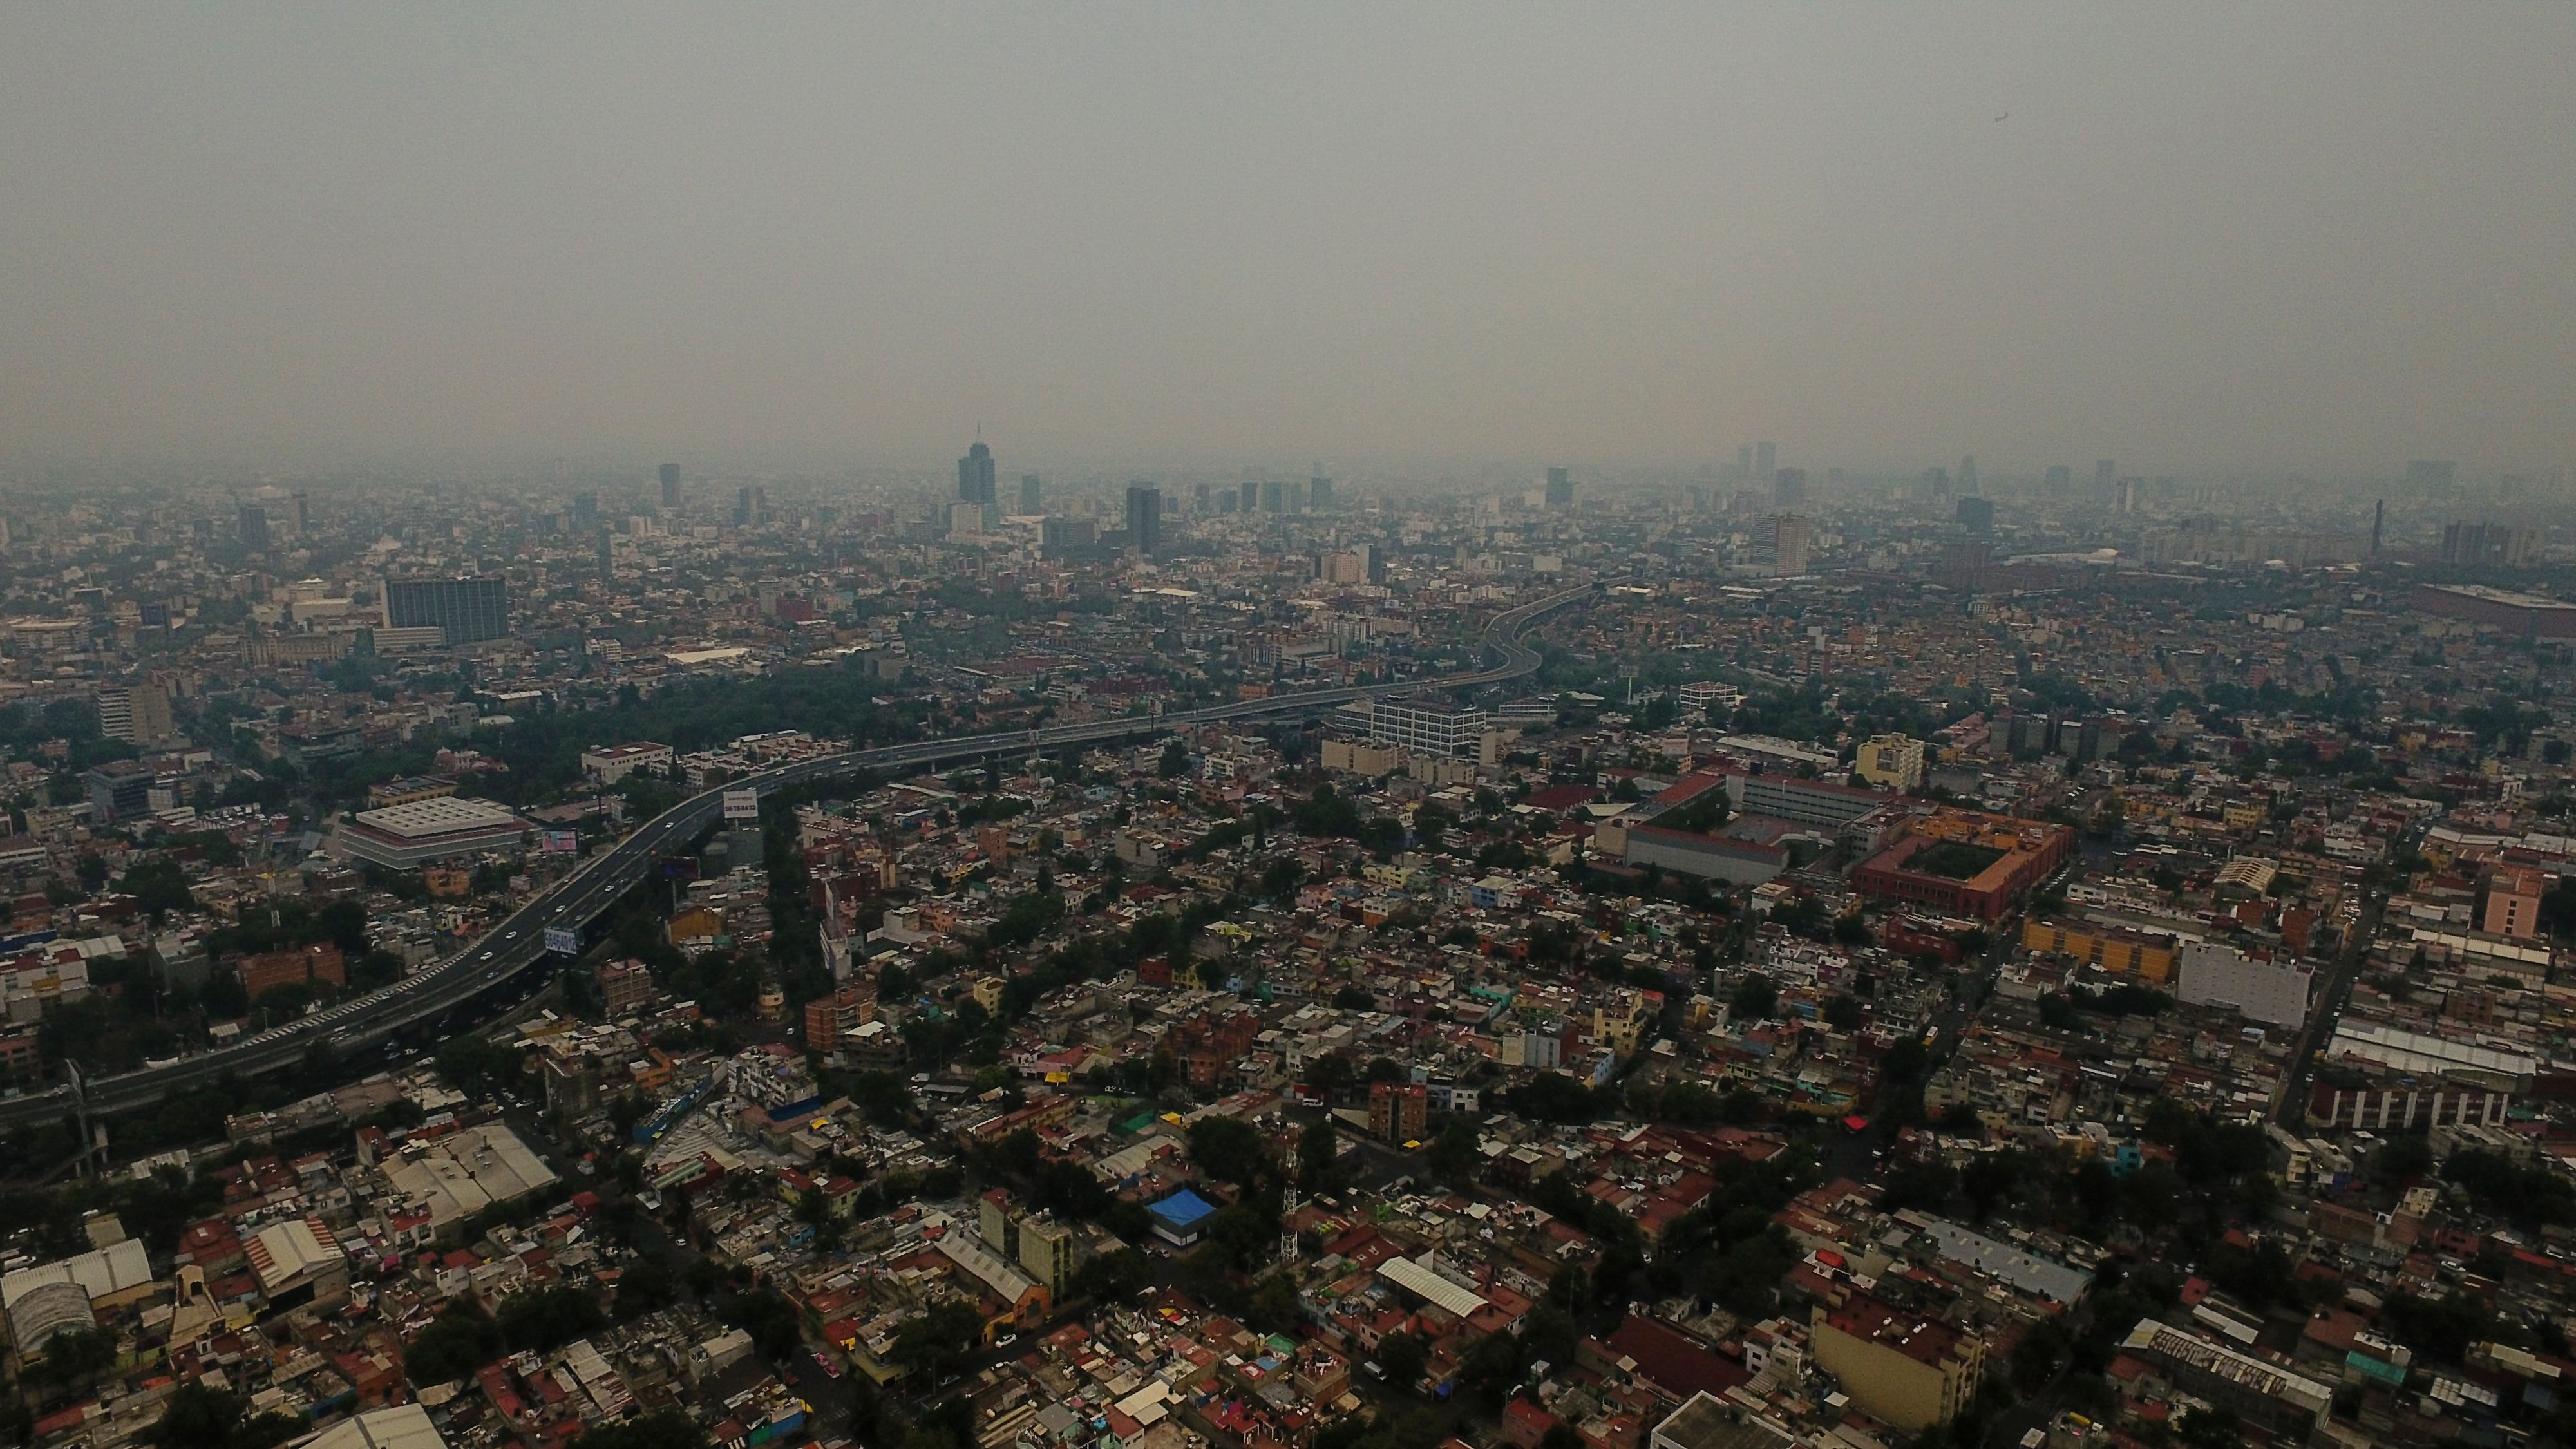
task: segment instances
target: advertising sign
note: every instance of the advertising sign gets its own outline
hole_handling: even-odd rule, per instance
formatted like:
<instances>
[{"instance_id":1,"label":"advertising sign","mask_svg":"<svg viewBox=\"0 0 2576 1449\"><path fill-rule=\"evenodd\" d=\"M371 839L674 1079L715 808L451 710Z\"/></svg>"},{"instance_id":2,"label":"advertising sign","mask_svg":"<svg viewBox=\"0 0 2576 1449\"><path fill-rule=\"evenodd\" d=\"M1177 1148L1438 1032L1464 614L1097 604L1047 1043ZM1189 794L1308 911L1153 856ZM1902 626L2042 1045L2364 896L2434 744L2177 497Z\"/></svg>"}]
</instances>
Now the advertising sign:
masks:
<instances>
[{"instance_id":1,"label":"advertising sign","mask_svg":"<svg viewBox=\"0 0 2576 1449\"><path fill-rule=\"evenodd\" d=\"M575 929L563 927L546 927L543 934L544 947L547 951L566 955L579 956L581 949L579 934Z\"/></svg>"},{"instance_id":2,"label":"advertising sign","mask_svg":"<svg viewBox=\"0 0 2576 1449\"><path fill-rule=\"evenodd\" d=\"M759 817L759 797L756 790L727 790L722 795L722 813L726 820L756 821Z\"/></svg>"}]
</instances>

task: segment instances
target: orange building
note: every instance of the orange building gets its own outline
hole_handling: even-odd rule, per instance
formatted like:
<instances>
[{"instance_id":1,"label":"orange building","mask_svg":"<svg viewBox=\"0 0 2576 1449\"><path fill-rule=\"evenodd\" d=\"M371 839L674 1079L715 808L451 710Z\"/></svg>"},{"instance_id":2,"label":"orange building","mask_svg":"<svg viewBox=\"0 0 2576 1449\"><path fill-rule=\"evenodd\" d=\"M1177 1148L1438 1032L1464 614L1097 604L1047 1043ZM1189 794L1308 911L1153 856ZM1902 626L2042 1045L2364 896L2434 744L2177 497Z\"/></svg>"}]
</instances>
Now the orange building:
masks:
<instances>
[{"instance_id":1,"label":"orange building","mask_svg":"<svg viewBox=\"0 0 2576 1449\"><path fill-rule=\"evenodd\" d=\"M1852 872L1851 883L1862 894L1989 922L2001 919L2073 854L2076 833L2068 826L1947 808L1916 818L1902 839Z\"/></svg>"}]
</instances>

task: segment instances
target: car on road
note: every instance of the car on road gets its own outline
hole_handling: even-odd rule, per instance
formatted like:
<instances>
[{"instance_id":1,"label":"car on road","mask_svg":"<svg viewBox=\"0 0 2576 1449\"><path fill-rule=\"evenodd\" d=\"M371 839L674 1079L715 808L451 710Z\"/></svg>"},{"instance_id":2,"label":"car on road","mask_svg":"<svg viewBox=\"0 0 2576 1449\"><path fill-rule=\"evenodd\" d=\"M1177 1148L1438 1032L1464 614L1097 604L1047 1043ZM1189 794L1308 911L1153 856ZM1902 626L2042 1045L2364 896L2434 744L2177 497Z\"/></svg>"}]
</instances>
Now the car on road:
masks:
<instances>
[{"instance_id":1,"label":"car on road","mask_svg":"<svg viewBox=\"0 0 2576 1449\"><path fill-rule=\"evenodd\" d=\"M842 1375L842 1371L828 1358L818 1350L812 1354L814 1361L827 1377L838 1380Z\"/></svg>"},{"instance_id":2,"label":"car on road","mask_svg":"<svg viewBox=\"0 0 2576 1449\"><path fill-rule=\"evenodd\" d=\"M994 1341L995 1348L1007 1348L1015 1344L1017 1340L1017 1334L1013 1332L1004 1332L997 1335Z\"/></svg>"}]
</instances>

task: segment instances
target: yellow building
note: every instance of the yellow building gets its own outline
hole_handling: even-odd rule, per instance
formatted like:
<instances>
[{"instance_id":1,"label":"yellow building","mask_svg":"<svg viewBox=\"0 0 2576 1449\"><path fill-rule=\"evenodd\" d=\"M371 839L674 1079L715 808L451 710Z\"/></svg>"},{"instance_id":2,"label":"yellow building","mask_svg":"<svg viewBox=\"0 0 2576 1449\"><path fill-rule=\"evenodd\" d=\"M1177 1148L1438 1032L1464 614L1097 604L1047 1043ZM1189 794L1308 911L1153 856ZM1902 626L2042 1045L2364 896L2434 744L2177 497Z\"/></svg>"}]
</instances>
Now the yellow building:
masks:
<instances>
[{"instance_id":1,"label":"yellow building","mask_svg":"<svg viewBox=\"0 0 2576 1449\"><path fill-rule=\"evenodd\" d=\"M2094 964L2111 973L2137 976L2160 986L2172 980L2178 947L2173 937L2111 928L2092 928L2032 920L2025 924L2022 945L2029 950L2060 953Z\"/></svg>"},{"instance_id":2,"label":"yellow building","mask_svg":"<svg viewBox=\"0 0 2576 1449\"><path fill-rule=\"evenodd\" d=\"M1625 999L1613 1006L1595 1007L1592 1036L1596 1042L1607 1047L1623 1060L1635 1053L1646 1030L1655 1021L1656 1007L1648 1001L1646 992L1629 991L1623 994Z\"/></svg>"},{"instance_id":3,"label":"yellow building","mask_svg":"<svg viewBox=\"0 0 2576 1449\"><path fill-rule=\"evenodd\" d=\"M1859 747L1855 771L1865 783L1907 792L1919 788L1927 781L1924 743L1899 734L1886 734L1868 740Z\"/></svg>"},{"instance_id":4,"label":"yellow building","mask_svg":"<svg viewBox=\"0 0 2576 1449\"><path fill-rule=\"evenodd\" d=\"M1017 1258L1021 1268L1053 1295L1059 1297L1065 1293L1074 1264L1075 1242L1073 1230L1045 1213L1022 1220L1019 1225Z\"/></svg>"},{"instance_id":5,"label":"yellow building","mask_svg":"<svg viewBox=\"0 0 2576 1449\"><path fill-rule=\"evenodd\" d=\"M1816 1306L1811 1313L1811 1355L1816 1365L1835 1376L1845 1393L1868 1414L1910 1434L1952 1419L1972 1401L1985 1366L1984 1341L1972 1332L1909 1314L1865 1294L1839 1289L1828 1304Z\"/></svg>"}]
</instances>

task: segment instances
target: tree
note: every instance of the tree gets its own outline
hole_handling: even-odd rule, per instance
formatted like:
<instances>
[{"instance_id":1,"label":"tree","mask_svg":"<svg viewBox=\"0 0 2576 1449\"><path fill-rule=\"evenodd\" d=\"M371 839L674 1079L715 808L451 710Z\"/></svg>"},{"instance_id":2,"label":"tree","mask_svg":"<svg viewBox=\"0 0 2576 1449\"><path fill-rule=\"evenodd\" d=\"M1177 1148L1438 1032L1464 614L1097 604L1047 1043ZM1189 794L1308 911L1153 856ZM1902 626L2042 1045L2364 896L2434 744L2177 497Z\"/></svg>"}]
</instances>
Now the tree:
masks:
<instances>
[{"instance_id":1,"label":"tree","mask_svg":"<svg viewBox=\"0 0 2576 1449\"><path fill-rule=\"evenodd\" d=\"M405 1352L405 1377L417 1387L461 1380L500 1355L504 1347L500 1328L469 1298L459 1299L412 1339Z\"/></svg>"},{"instance_id":2,"label":"tree","mask_svg":"<svg viewBox=\"0 0 2576 1449\"><path fill-rule=\"evenodd\" d=\"M192 1381L177 1388L165 1402L164 1414L143 1436L160 1449L269 1449L301 1434L309 1427L302 1418L274 1411L249 1417L246 1399Z\"/></svg>"},{"instance_id":3,"label":"tree","mask_svg":"<svg viewBox=\"0 0 2576 1449\"><path fill-rule=\"evenodd\" d=\"M1427 1346L1420 1337L1408 1332L1388 1334L1380 1340L1376 1361L1384 1372L1388 1383L1401 1390L1411 1390L1421 1379L1427 1360Z\"/></svg>"},{"instance_id":4,"label":"tree","mask_svg":"<svg viewBox=\"0 0 2576 1449\"><path fill-rule=\"evenodd\" d=\"M930 1375L934 1379L963 1359L978 1341L982 1325L976 1309L958 1299L945 1300L901 1326L890 1349L894 1358L912 1370Z\"/></svg>"},{"instance_id":5,"label":"tree","mask_svg":"<svg viewBox=\"0 0 2576 1449\"><path fill-rule=\"evenodd\" d=\"M586 1449L706 1449L708 1442L705 1435L688 1415L676 1409L663 1409L623 1423L590 1428L572 1441Z\"/></svg>"},{"instance_id":6,"label":"tree","mask_svg":"<svg viewBox=\"0 0 2576 1449\"><path fill-rule=\"evenodd\" d=\"M1777 1007L1777 988L1768 976L1758 971L1749 973L1740 981L1731 999L1732 1012L1737 1018L1758 1020L1770 1017Z\"/></svg>"},{"instance_id":7,"label":"tree","mask_svg":"<svg viewBox=\"0 0 2576 1449\"><path fill-rule=\"evenodd\" d=\"M114 1330L101 1326L64 1330L45 1340L41 1361L43 1377L57 1384L69 1385L85 1381L103 1373L116 1362L118 1339Z\"/></svg>"},{"instance_id":8,"label":"tree","mask_svg":"<svg viewBox=\"0 0 2576 1449\"><path fill-rule=\"evenodd\" d=\"M1339 1155L1338 1132L1332 1119L1328 1116L1317 1119L1302 1130L1298 1145L1299 1183L1309 1192L1319 1191L1329 1183Z\"/></svg>"},{"instance_id":9,"label":"tree","mask_svg":"<svg viewBox=\"0 0 2576 1449\"><path fill-rule=\"evenodd\" d=\"M1269 1161L1258 1132L1248 1123L1233 1117L1208 1116L1191 1125L1188 1135L1190 1155L1205 1174L1238 1185L1249 1185L1263 1175Z\"/></svg>"},{"instance_id":10,"label":"tree","mask_svg":"<svg viewBox=\"0 0 2576 1449\"><path fill-rule=\"evenodd\" d=\"M607 1316L596 1294L584 1285L564 1284L553 1287L525 1290L503 1299L495 1320L505 1344L513 1350L544 1351L607 1326Z\"/></svg>"},{"instance_id":11,"label":"tree","mask_svg":"<svg viewBox=\"0 0 2576 1449\"><path fill-rule=\"evenodd\" d=\"M1445 1124L1428 1147L1425 1158L1427 1168L1442 1184L1461 1189L1471 1186L1483 1164L1477 1127L1461 1117Z\"/></svg>"}]
</instances>

